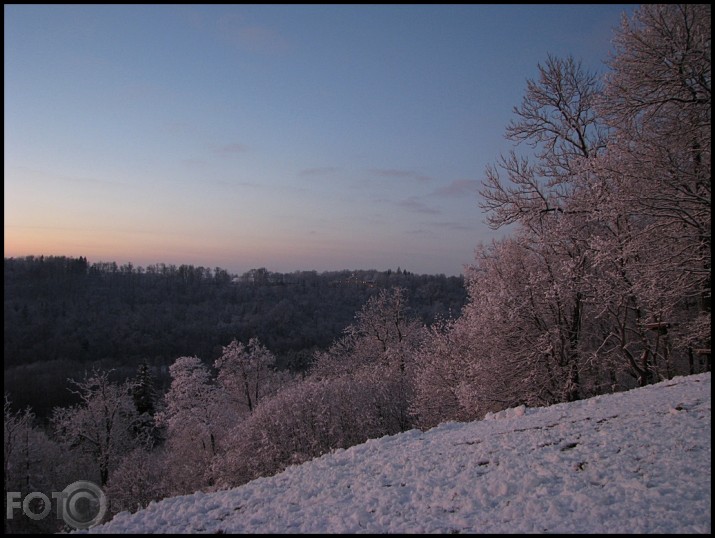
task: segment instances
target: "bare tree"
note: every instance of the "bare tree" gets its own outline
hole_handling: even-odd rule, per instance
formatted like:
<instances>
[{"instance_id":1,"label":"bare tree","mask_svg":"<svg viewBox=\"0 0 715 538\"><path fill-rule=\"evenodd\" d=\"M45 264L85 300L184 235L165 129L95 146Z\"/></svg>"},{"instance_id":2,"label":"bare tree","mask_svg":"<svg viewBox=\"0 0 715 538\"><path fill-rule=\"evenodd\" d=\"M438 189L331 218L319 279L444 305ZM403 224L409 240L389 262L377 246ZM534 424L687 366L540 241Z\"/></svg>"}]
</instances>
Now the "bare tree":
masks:
<instances>
[{"instance_id":1,"label":"bare tree","mask_svg":"<svg viewBox=\"0 0 715 538\"><path fill-rule=\"evenodd\" d=\"M223 347L223 353L215 362L214 366L218 369L218 381L240 410L246 410L250 413L254 411L260 400L278 388L282 377L275 370L276 357L256 338L251 338L246 346L235 339L227 346Z\"/></svg>"},{"instance_id":2,"label":"bare tree","mask_svg":"<svg viewBox=\"0 0 715 538\"><path fill-rule=\"evenodd\" d=\"M598 263L603 274L617 277L613 305L620 304L618 329L609 334L643 380L671 376L675 370L669 356L671 341L692 359L693 347L710 348L711 264L711 11L710 5L642 5L630 19L625 16L615 40L616 50L610 62L603 99L598 108L612 127L613 136L606 155L598 160L593 172L599 183L598 196L587 196L584 201L598 218L602 227ZM635 339L641 343L635 356L629 349ZM634 320L624 324L629 309ZM647 333L657 323L660 330ZM668 332L660 333L668 324Z\"/></svg>"},{"instance_id":3,"label":"bare tree","mask_svg":"<svg viewBox=\"0 0 715 538\"><path fill-rule=\"evenodd\" d=\"M544 65L538 65L539 80L527 80L527 89L521 106L514 108L515 118L506 129L506 138L517 144L526 143L533 152L531 159L513 150L506 156L500 156L497 166L487 167L480 206L488 213L487 222L494 228L517 222L527 226L536 226L546 214L560 212L572 189L571 184L584 159L596 156L605 148L606 132L605 124L595 111L602 85L596 75L586 71L573 58L561 59L549 56Z\"/></svg>"},{"instance_id":4,"label":"bare tree","mask_svg":"<svg viewBox=\"0 0 715 538\"><path fill-rule=\"evenodd\" d=\"M616 53L609 63L612 69L608 76L606 96L601 108L618 135L617 142L609 151L618 155L618 173L627 177L630 188L622 193L649 220L648 227L654 238L651 248L658 248L668 266L677 265L690 282L681 281L682 291L698 297L702 312L710 312L711 265L711 6L706 4L670 4L666 5L644 5L635 12L632 20L625 18L616 39Z\"/></svg>"},{"instance_id":5,"label":"bare tree","mask_svg":"<svg viewBox=\"0 0 715 538\"><path fill-rule=\"evenodd\" d=\"M170 367L172 383L164 399L165 409L157 415L157 424L166 428L167 442L164 449L166 480L165 490L171 494L186 494L208 487L213 483L210 468L211 459L222 451L221 442L232 420L230 408L225 392L217 385L207 367L199 357L178 357Z\"/></svg>"},{"instance_id":6,"label":"bare tree","mask_svg":"<svg viewBox=\"0 0 715 538\"><path fill-rule=\"evenodd\" d=\"M71 450L77 450L90 454L97 466L101 487L106 485L111 471L118 463L121 457L134 443L132 432L132 426L136 413L131 396L129 383L114 383L109 380L109 372L95 370L81 381L70 380L76 388L72 391L80 398L80 404L67 408L54 408L52 421L57 437L68 445Z\"/></svg>"},{"instance_id":7,"label":"bare tree","mask_svg":"<svg viewBox=\"0 0 715 538\"><path fill-rule=\"evenodd\" d=\"M344 336L333 344L328 351L317 353L311 373L314 378L338 378L345 376L371 387L372 402L383 424L384 431L383 435L409 429L414 424L410 410L413 388L414 366L414 355L424 335L424 326L409 316L406 289L396 288L382 290L375 296L369 299L355 317L355 323L346 328Z\"/></svg>"},{"instance_id":8,"label":"bare tree","mask_svg":"<svg viewBox=\"0 0 715 538\"><path fill-rule=\"evenodd\" d=\"M26 494L35 491L43 492L58 491L76 479L67 470L65 465L67 457L58 444L51 440L42 429L35 424L35 417L30 408L13 412L9 396L6 392L4 404L4 483L6 492L19 492ZM16 518L10 519L6 518L4 528L6 533L48 533L60 531L56 520L33 521L26 518Z\"/></svg>"},{"instance_id":9,"label":"bare tree","mask_svg":"<svg viewBox=\"0 0 715 538\"><path fill-rule=\"evenodd\" d=\"M480 205L487 213L487 222L495 228L515 223L518 240L498 246L491 252L481 249L483 259L477 263L479 271L493 266L495 272L477 273L471 284L473 303L481 293L480 285L505 285L512 300L520 296L531 301L531 312L520 320L540 335L536 340L524 343L526 356L537 350L545 364L552 360L559 366L549 374L549 384L556 382L562 386L549 388L550 398L572 400L581 397L579 373L583 359L582 328L586 306L583 288L590 266L588 244L590 233L587 221L581 218L571 201L584 169L605 149L608 132L595 107L602 91L600 80L571 58L559 59L550 56L544 65L538 65L539 80L529 80L522 104L514 109L515 117L506 130L506 137L517 144L526 143L533 153L528 156L518 154L515 148L495 166L487 167ZM514 282L496 281L495 277L505 269L504 265L486 263L496 256L507 256L515 263L528 265L528 279L518 278ZM527 326L502 326L506 340L522 331L529 333ZM522 282L522 289L514 289L515 282ZM526 357L521 352L511 358ZM540 287L542 294L534 293ZM537 339L540 346L533 347Z\"/></svg>"}]
</instances>

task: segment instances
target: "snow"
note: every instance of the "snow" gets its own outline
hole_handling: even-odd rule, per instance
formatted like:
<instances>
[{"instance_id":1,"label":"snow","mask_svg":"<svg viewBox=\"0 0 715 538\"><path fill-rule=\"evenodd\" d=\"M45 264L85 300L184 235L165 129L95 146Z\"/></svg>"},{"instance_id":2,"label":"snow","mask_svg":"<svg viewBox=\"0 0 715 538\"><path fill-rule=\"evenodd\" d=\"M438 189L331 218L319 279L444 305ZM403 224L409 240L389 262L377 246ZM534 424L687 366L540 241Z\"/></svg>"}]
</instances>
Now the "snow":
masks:
<instances>
[{"instance_id":1,"label":"snow","mask_svg":"<svg viewBox=\"0 0 715 538\"><path fill-rule=\"evenodd\" d=\"M414 430L340 450L268 478L262 478L234 489L165 499L134 514L120 513L111 521L83 532L101 533L609 533L711 533L711 374L686 376L626 392L542 408L520 407L488 415L484 420L468 423L447 423L426 432Z\"/></svg>"}]
</instances>

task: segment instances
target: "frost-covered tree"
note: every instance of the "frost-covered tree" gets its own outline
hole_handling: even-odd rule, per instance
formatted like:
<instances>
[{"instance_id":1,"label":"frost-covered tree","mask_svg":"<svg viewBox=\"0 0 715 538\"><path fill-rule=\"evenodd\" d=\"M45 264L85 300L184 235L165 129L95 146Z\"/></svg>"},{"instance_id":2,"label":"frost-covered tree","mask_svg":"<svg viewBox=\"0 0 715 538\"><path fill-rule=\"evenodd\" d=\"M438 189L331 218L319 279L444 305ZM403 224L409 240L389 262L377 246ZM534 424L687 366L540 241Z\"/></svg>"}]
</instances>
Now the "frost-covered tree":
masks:
<instances>
[{"instance_id":1,"label":"frost-covered tree","mask_svg":"<svg viewBox=\"0 0 715 538\"><path fill-rule=\"evenodd\" d=\"M638 216L631 234L641 244L631 246L631 259L646 265L636 257L648 259L648 267L638 275L639 296L651 303L650 322L670 323L669 334L683 348L710 347L711 270L711 8L708 4L658 4L641 6L630 19L625 16L614 41L616 50L609 62L605 93L600 109L615 133L606 159L596 172L609 192L617 192L619 204Z\"/></svg>"},{"instance_id":2,"label":"frost-covered tree","mask_svg":"<svg viewBox=\"0 0 715 538\"><path fill-rule=\"evenodd\" d=\"M26 474L23 478L23 472L31 466L27 457L23 457L23 449L27 451L30 447L29 437L34 417L30 409L14 412L12 410L9 395L5 392L4 401L4 482L6 491L19 491L19 487L23 485L29 489L31 478ZM22 459L26 460L24 464L19 463Z\"/></svg>"},{"instance_id":3,"label":"frost-covered tree","mask_svg":"<svg viewBox=\"0 0 715 538\"><path fill-rule=\"evenodd\" d=\"M164 451L159 449L151 450L144 446L138 446L126 454L111 474L107 486L103 489L108 498L108 508L110 513L114 514L124 511L134 512L147 506L150 502L159 500L165 497L167 493L164 488L166 482L165 477L167 470L163 461Z\"/></svg>"},{"instance_id":4,"label":"frost-covered tree","mask_svg":"<svg viewBox=\"0 0 715 538\"><path fill-rule=\"evenodd\" d=\"M35 415L29 408L19 411L13 411L9 396L6 392L4 404L4 483L6 492L19 492L23 495L36 491L41 492L60 491L75 479L71 473L67 455L58 444L51 440L35 422ZM16 515L14 518L5 520L4 528L6 533L47 533L59 531L57 521L51 518L41 521L33 521Z\"/></svg>"},{"instance_id":5,"label":"frost-covered tree","mask_svg":"<svg viewBox=\"0 0 715 538\"><path fill-rule=\"evenodd\" d=\"M472 308L480 309L478 302L494 292L494 286L503 286L503 309L515 302L526 315L499 326L504 341L509 343L509 351L504 350L505 358L514 361L524 360L528 369L539 363L553 362L559 368L547 370L549 379L537 390L541 399L570 401L584 396L579 373L583 359L582 326L586 305L583 290L590 263L587 245L591 231L570 205L580 172L605 149L607 130L595 108L602 91L599 79L571 58L561 60L550 56L546 63L538 66L539 79L527 81L527 90L521 106L514 109L516 117L507 128L506 137L517 144L525 143L532 148L532 156L521 156L514 150L506 157L501 157L497 167L487 167L482 195L481 207L488 212L487 221L494 228L515 224L517 239L492 248L480 248L476 267L469 284ZM514 273L510 280L504 272L512 269ZM514 347L520 341L523 348Z\"/></svg>"},{"instance_id":6,"label":"frost-covered tree","mask_svg":"<svg viewBox=\"0 0 715 538\"><path fill-rule=\"evenodd\" d=\"M275 370L276 357L255 337L250 339L247 346L235 339L227 346L223 347L222 355L213 363L218 372L218 381L239 411L251 413L258 404L260 400L277 389L284 377Z\"/></svg>"},{"instance_id":7,"label":"frost-covered tree","mask_svg":"<svg viewBox=\"0 0 715 538\"><path fill-rule=\"evenodd\" d=\"M275 394L262 400L254 411L232 429L227 452L214 460L213 469L218 481L217 485L224 487L236 486L262 476L269 476L281 471L290 465L300 464L339 448L346 448L399 430L387 431L379 411L375 404L375 389L373 381L347 376L341 376L318 379L309 376L303 379L296 379L284 386Z\"/></svg>"},{"instance_id":8,"label":"frost-covered tree","mask_svg":"<svg viewBox=\"0 0 715 538\"><path fill-rule=\"evenodd\" d=\"M308 375L285 384L276 392L261 398L251 414L232 428L225 453L214 459L213 470L223 486L238 485L254 478L275 473L289 465L303 462L337 448L346 448L370 439L400 432L415 426L410 407L413 389L414 354L424 335L423 326L409 317L405 289L380 290L355 316L355 323L347 328L343 337L336 341L327 351L316 354L315 362ZM225 368L225 362L217 362L217 367ZM232 374L229 379L242 379Z\"/></svg>"},{"instance_id":9,"label":"frost-covered tree","mask_svg":"<svg viewBox=\"0 0 715 538\"><path fill-rule=\"evenodd\" d=\"M574 176L577 187L570 198L570 209L590 231L587 247L592 266L584 289L595 322L598 344L593 351L592 370L600 370L599 382L614 389L628 386L625 375L642 385L697 370L694 349L710 347L711 168L710 87L710 6L701 5L643 5L631 19L625 17L615 39L616 46L598 109L611 129L607 149Z\"/></svg>"},{"instance_id":10,"label":"frost-covered tree","mask_svg":"<svg viewBox=\"0 0 715 538\"><path fill-rule=\"evenodd\" d=\"M478 385L468 375L470 363L479 359L484 349L484 342L478 339L477 332L469 329L475 324L466 322L468 314L465 310L460 318L440 321L432 325L427 336L415 355L415 388L411 408L419 427L425 429L433 427L445 421L463 421L479 418L479 410L464 405L463 396L465 386L472 388Z\"/></svg>"},{"instance_id":11,"label":"frost-covered tree","mask_svg":"<svg viewBox=\"0 0 715 538\"><path fill-rule=\"evenodd\" d=\"M561 256L544 248L533 248L529 239L517 236L478 250L476 263L469 271L470 302L465 308L465 319L474 325L473 329L488 347L468 366L472 378L478 380L479 388L471 398L490 407L495 404L510 405L517 403L541 405L574 400L583 395L581 374L584 358L583 300L580 289L583 268L570 257Z\"/></svg>"},{"instance_id":12,"label":"frost-covered tree","mask_svg":"<svg viewBox=\"0 0 715 538\"><path fill-rule=\"evenodd\" d=\"M518 153L516 148L499 158L496 166L488 166L482 188L480 205L487 214L487 221L492 228L518 223L538 234L543 233L539 225L552 214L562 212L573 189L574 174L581 168L584 159L594 157L604 150L606 139L606 126L595 110L602 90L600 81L596 75L583 69L573 58L561 59L550 56L543 65L538 65L539 78L527 80L527 89L521 105L514 108L515 118L506 129L506 138L518 145L523 143L532 149L532 156L525 152Z\"/></svg>"},{"instance_id":13,"label":"frost-covered tree","mask_svg":"<svg viewBox=\"0 0 715 538\"><path fill-rule=\"evenodd\" d=\"M311 372L317 376L328 376L353 372L368 365L376 365L405 375L410 369L410 350L415 347L422 335L423 325L410 316L405 288L396 287L391 289L381 289L376 296L368 300L355 317L355 322L345 329L343 337L335 341L329 350L317 354Z\"/></svg>"},{"instance_id":14,"label":"frost-covered tree","mask_svg":"<svg viewBox=\"0 0 715 538\"><path fill-rule=\"evenodd\" d=\"M476 262L467 275L469 299L459 319L437 331L420 350L415 407L422 424L480 414L495 406L551 403L641 385L697 370L693 354L697 347L709 353L711 245L710 7L705 5L646 5L624 20L615 40L616 49L605 80L583 71L575 61L550 58L539 70L539 78L528 82L525 97L507 131L507 138L524 148L514 150L487 169L481 203L491 227L513 226L514 236L477 250Z\"/></svg>"},{"instance_id":15,"label":"frost-covered tree","mask_svg":"<svg viewBox=\"0 0 715 538\"><path fill-rule=\"evenodd\" d=\"M412 428L413 418L409 409L412 397L414 369L414 353L425 334L423 325L410 317L405 289L397 287L382 290L368 301L355 316L355 323L347 327L343 337L339 339L325 352L317 353L310 374L317 378L337 378L344 376L372 385L373 404L381 415L385 426L385 434Z\"/></svg>"},{"instance_id":16,"label":"frost-covered tree","mask_svg":"<svg viewBox=\"0 0 715 538\"><path fill-rule=\"evenodd\" d=\"M64 408L55 408L51 419L56 437L72 451L78 451L88 454L96 465L97 473L101 487L106 485L111 471L115 468L122 456L135 445L135 440L132 431L136 413L131 396L129 382L115 383L109 380L109 372L95 370L80 381L70 380L76 389L71 390L80 398L80 403L72 407Z\"/></svg>"},{"instance_id":17,"label":"frost-covered tree","mask_svg":"<svg viewBox=\"0 0 715 538\"><path fill-rule=\"evenodd\" d=\"M171 386L164 399L164 410L157 415L157 421L160 426L166 428L167 444L166 449L166 490L172 494L185 494L210 486L213 482L210 470L210 461L222 451L220 444L231 418L227 416L229 408L225 392L217 386L206 365L197 357L179 357L169 368L172 379Z\"/></svg>"}]
</instances>

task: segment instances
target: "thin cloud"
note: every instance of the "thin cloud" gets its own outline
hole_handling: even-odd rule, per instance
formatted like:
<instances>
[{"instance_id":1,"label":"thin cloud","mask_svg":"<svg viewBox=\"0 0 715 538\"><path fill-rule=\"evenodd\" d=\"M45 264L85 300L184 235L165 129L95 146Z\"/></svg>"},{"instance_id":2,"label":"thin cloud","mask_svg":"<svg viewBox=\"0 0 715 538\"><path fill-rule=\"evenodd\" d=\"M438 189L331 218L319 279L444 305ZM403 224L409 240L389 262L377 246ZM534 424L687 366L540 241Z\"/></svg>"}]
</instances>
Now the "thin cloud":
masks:
<instances>
[{"instance_id":1,"label":"thin cloud","mask_svg":"<svg viewBox=\"0 0 715 538\"><path fill-rule=\"evenodd\" d=\"M481 184L478 180L462 179L452 181L451 183L434 191L432 195L450 197L462 197L466 195L476 195Z\"/></svg>"},{"instance_id":2,"label":"thin cloud","mask_svg":"<svg viewBox=\"0 0 715 538\"><path fill-rule=\"evenodd\" d=\"M335 174L340 170L336 167L318 167L314 168L303 169L299 172L299 176L304 177L321 177Z\"/></svg>"},{"instance_id":3,"label":"thin cloud","mask_svg":"<svg viewBox=\"0 0 715 538\"><path fill-rule=\"evenodd\" d=\"M433 178L408 169L383 169L370 169L369 172L376 176L388 178L405 179L415 180L419 182L425 182L432 181Z\"/></svg>"},{"instance_id":4,"label":"thin cloud","mask_svg":"<svg viewBox=\"0 0 715 538\"><path fill-rule=\"evenodd\" d=\"M471 231L476 228L474 226L470 226L460 222L452 222L445 221L441 222L435 222L430 225L434 226L452 231Z\"/></svg>"},{"instance_id":5,"label":"thin cloud","mask_svg":"<svg viewBox=\"0 0 715 538\"><path fill-rule=\"evenodd\" d=\"M430 207L417 199L416 197L411 197L395 203L400 207L404 208L410 211L415 212L429 214L438 214L442 212L431 207Z\"/></svg>"},{"instance_id":6,"label":"thin cloud","mask_svg":"<svg viewBox=\"0 0 715 538\"><path fill-rule=\"evenodd\" d=\"M440 222L426 222L420 223L420 228L408 230L404 233L418 235L434 235L437 229L451 231L473 231L477 228L458 222L451 222L444 221Z\"/></svg>"},{"instance_id":7,"label":"thin cloud","mask_svg":"<svg viewBox=\"0 0 715 538\"><path fill-rule=\"evenodd\" d=\"M431 235L432 233L431 231L423 228L419 228L419 229L408 230L404 232L405 234L414 235L424 235L428 234Z\"/></svg>"}]
</instances>

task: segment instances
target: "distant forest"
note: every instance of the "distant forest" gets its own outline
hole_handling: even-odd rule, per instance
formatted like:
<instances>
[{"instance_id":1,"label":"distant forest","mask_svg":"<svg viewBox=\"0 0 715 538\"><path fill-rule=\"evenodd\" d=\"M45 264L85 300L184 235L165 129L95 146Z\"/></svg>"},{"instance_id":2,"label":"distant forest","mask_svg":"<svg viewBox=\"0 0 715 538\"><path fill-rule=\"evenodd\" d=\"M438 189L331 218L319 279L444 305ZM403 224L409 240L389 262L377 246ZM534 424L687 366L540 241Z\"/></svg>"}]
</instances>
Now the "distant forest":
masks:
<instances>
[{"instance_id":1,"label":"distant forest","mask_svg":"<svg viewBox=\"0 0 715 538\"><path fill-rule=\"evenodd\" d=\"M417 275L404 270L348 270L327 272L305 271L278 274L261 267L236 276L223 269L160 264L143 267L111 262L89 263L85 257L30 256L4 259L4 361L5 389L18 409L29 405L39 417L46 417L53 407L74 404L67 380L82 378L91 368L113 369L118 382L135 374L140 363L151 366L158 388L165 389L170 383L168 368L179 356L197 356L211 365L232 340L246 341L256 336L276 357L278 367L295 373L307 370L316 351L328 348L342 333L368 299L376 295L380 289L399 287L406 289L411 315L429 325L439 318L457 317L468 296L463 278L440 275Z\"/></svg>"}]
</instances>

